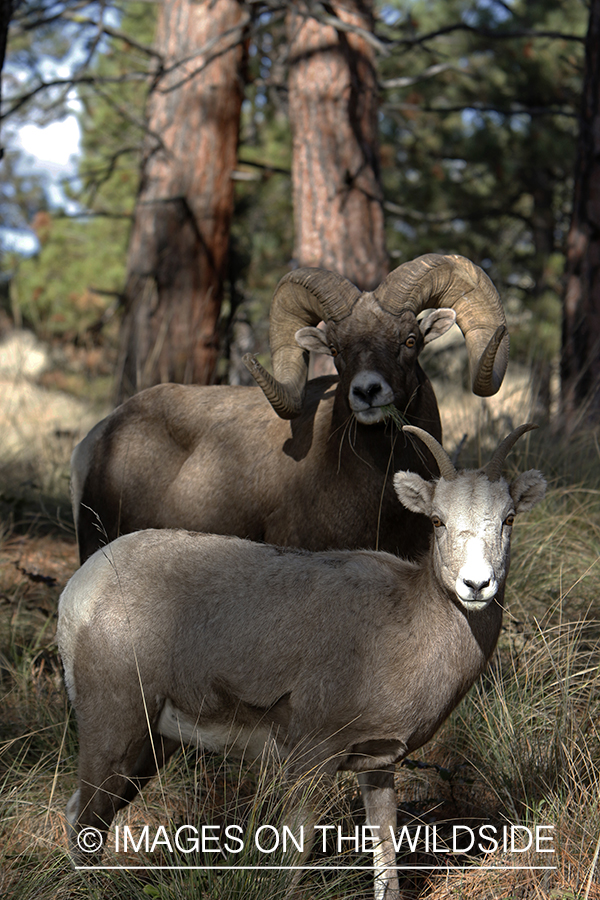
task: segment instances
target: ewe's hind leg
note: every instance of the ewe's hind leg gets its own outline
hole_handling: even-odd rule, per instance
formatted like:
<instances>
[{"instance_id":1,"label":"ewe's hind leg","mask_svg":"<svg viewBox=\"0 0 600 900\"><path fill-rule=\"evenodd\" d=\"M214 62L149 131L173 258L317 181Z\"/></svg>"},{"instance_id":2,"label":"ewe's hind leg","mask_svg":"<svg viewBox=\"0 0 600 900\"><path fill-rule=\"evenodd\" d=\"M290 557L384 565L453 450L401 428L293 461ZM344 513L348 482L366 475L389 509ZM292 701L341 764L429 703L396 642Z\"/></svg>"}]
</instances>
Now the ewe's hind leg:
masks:
<instances>
[{"instance_id":1,"label":"ewe's hind leg","mask_svg":"<svg viewBox=\"0 0 600 900\"><path fill-rule=\"evenodd\" d=\"M80 731L79 788L68 802L66 812L69 825L69 840L71 857L76 865L90 865L97 864L108 829L117 811L133 799L146 782L154 775L179 745L176 741L164 739L155 734L151 741L144 722L144 730L139 729L136 736L114 731L109 744L105 736L94 733L87 734L84 726ZM89 828L97 829L98 835L90 832ZM100 836L102 841L102 846L98 846Z\"/></svg>"},{"instance_id":2,"label":"ewe's hind leg","mask_svg":"<svg viewBox=\"0 0 600 900\"><path fill-rule=\"evenodd\" d=\"M396 858L392 835L396 827L397 807L394 786L394 766L383 769L361 773L358 776L368 826L378 826L380 830L372 832L374 839L380 837L380 843L374 844L373 858L375 881L375 900L399 900L400 894L397 870L391 867L396 866Z\"/></svg>"}]
</instances>

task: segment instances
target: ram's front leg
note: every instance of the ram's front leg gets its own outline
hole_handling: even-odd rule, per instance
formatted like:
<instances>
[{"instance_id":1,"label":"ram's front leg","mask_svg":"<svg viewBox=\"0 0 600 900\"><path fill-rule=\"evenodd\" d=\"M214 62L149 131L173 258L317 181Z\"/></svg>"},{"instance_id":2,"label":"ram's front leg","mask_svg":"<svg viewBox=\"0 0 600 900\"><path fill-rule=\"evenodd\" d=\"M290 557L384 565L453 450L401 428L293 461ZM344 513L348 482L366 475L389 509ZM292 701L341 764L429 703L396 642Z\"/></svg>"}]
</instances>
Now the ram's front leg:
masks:
<instances>
[{"instance_id":1,"label":"ram's front leg","mask_svg":"<svg viewBox=\"0 0 600 900\"><path fill-rule=\"evenodd\" d=\"M360 773L358 777L363 801L365 807L367 824L373 828L373 857L375 884L375 900L399 900L400 894L393 837L396 827L397 807L394 786L394 765L382 769Z\"/></svg>"}]
</instances>

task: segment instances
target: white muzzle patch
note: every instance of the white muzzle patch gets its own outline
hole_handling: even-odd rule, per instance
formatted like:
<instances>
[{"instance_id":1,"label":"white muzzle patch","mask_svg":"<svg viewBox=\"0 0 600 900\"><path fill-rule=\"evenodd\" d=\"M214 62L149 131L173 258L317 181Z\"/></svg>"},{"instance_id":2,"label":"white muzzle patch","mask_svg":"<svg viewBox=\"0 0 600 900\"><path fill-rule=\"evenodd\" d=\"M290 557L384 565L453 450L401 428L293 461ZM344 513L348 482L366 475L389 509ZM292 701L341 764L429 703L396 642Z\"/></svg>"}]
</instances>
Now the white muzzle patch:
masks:
<instances>
[{"instance_id":1,"label":"white muzzle patch","mask_svg":"<svg viewBox=\"0 0 600 900\"><path fill-rule=\"evenodd\" d=\"M466 560L459 572L455 585L456 594L466 610L475 611L485 608L496 595L498 588L498 583L493 570L485 557L483 541L477 538L472 538L467 541L466 548Z\"/></svg>"}]
</instances>

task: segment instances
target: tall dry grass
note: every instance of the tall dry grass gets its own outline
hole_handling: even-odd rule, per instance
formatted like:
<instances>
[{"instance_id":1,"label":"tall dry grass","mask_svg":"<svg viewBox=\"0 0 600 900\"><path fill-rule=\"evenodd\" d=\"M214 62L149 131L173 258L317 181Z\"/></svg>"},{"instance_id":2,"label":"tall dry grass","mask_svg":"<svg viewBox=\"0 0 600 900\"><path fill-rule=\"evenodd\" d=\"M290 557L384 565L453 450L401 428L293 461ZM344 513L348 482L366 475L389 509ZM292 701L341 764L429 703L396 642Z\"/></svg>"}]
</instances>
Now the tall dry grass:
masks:
<instances>
[{"instance_id":1,"label":"tall dry grass","mask_svg":"<svg viewBox=\"0 0 600 900\"><path fill-rule=\"evenodd\" d=\"M549 481L548 499L516 524L504 626L493 664L432 742L397 772L401 822L412 827L425 823L449 829L455 822L554 826L555 870L515 870L508 866L539 864L539 855L497 852L464 858L418 853L399 856L399 864L442 865L451 862L454 869L401 874L410 896L445 898L533 898L590 900L600 897L600 671L600 452L596 433L586 432L566 444L548 426L520 440L508 461L507 475L531 466L541 469ZM35 516L37 486L17 497L7 473L0 492L9 511L0 540L0 895L21 900L75 900L79 898L255 898L284 896L286 873L263 871L145 871L77 873L68 864L64 808L76 782L77 736L65 696L55 644L55 613L59 592L76 560L72 531L66 515L56 514L53 504L59 494L64 504L65 459L55 471L39 474L47 500ZM242 822L246 826L279 821L285 788L270 762L258 769L185 751L175 757L138 800L118 816L120 825ZM482 419L456 407L447 446L450 451L461 445L460 465L476 465L485 460L490 446L512 426L536 417L530 409L504 409L499 419ZM300 886L305 897L332 898L370 896L371 878L357 870L306 874ZM354 780L341 778L323 821L342 822L348 834L363 818ZM265 860L250 846L247 854L223 860L225 864L252 865ZM351 853L337 859L338 863L368 864L368 859ZM337 861L334 853L312 855L313 866ZM109 845L107 860L116 858Z\"/></svg>"}]
</instances>

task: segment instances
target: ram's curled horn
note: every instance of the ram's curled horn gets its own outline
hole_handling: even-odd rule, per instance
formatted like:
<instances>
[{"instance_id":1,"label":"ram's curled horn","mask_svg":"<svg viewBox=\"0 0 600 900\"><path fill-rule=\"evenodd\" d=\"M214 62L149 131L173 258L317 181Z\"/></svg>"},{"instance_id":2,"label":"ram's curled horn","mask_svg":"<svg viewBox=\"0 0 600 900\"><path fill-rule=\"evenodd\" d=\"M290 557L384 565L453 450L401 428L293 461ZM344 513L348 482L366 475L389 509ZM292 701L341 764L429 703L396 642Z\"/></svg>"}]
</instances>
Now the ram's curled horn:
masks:
<instances>
[{"instance_id":1,"label":"ram's curled horn","mask_svg":"<svg viewBox=\"0 0 600 900\"><path fill-rule=\"evenodd\" d=\"M502 469L507 456L510 451L518 439L527 432L537 429L537 424L529 423L520 426L508 435L500 444L496 450L492 458L482 470L487 476L490 481L498 481L502 474Z\"/></svg>"},{"instance_id":2,"label":"ram's curled horn","mask_svg":"<svg viewBox=\"0 0 600 900\"><path fill-rule=\"evenodd\" d=\"M457 472L449 456L439 442L430 434L426 431L416 426L403 426L402 431L414 434L422 440L430 450L438 465L440 472L440 476L447 481L453 481L457 476Z\"/></svg>"},{"instance_id":3,"label":"ram's curled horn","mask_svg":"<svg viewBox=\"0 0 600 900\"><path fill-rule=\"evenodd\" d=\"M504 313L497 291L483 270L464 257L452 255L427 254L403 264L390 273L374 293L382 308L396 316L408 308L416 314L427 308L452 308L456 313L456 321L464 335L467 347L473 392L481 396L489 396L497 392L503 380L508 360L509 340Z\"/></svg>"},{"instance_id":4,"label":"ram's curled horn","mask_svg":"<svg viewBox=\"0 0 600 900\"><path fill-rule=\"evenodd\" d=\"M316 325L323 320L337 322L349 315L355 302L361 294L358 288L344 277L324 269L303 267L289 273L281 279L274 293L270 316L270 346L274 376L270 375L251 354L245 354L243 361L280 417L286 419L296 418L301 412L308 371L306 353L296 342L295 333L304 326Z\"/></svg>"}]
</instances>

